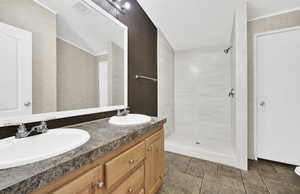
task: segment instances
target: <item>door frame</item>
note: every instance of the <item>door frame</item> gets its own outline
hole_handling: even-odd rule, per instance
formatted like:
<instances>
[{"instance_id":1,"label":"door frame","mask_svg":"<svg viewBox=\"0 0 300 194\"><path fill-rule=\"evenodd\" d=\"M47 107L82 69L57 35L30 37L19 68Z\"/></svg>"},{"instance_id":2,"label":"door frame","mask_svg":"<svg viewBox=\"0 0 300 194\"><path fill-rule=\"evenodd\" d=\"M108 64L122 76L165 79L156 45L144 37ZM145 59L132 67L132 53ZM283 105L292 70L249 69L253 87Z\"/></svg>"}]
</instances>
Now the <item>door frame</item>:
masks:
<instances>
[{"instance_id":1,"label":"door frame","mask_svg":"<svg viewBox=\"0 0 300 194\"><path fill-rule=\"evenodd\" d=\"M247 65L248 57L247 26L247 16L248 14L247 9L248 5L247 2L242 2L238 8L235 15L235 28L234 26L235 34L235 41L233 47L235 48L236 54L234 59L235 61L236 68L234 77L235 81L236 96L235 101L236 105L235 109L234 133L235 133L234 138L235 150L236 166L237 167L243 170L248 170L248 125L247 121L248 115L248 70Z\"/></svg>"},{"instance_id":2,"label":"door frame","mask_svg":"<svg viewBox=\"0 0 300 194\"><path fill-rule=\"evenodd\" d=\"M285 28L277 30L273 30L254 34L253 47L254 45L253 60L253 108L253 140L254 156L253 156L255 160L258 160L258 105L259 101L258 96L258 90L259 82L258 77L258 73L257 48L258 44L257 43L259 37L264 36L275 34L282 33L290 31L300 30L300 26L294 26L296 27Z\"/></svg>"}]
</instances>

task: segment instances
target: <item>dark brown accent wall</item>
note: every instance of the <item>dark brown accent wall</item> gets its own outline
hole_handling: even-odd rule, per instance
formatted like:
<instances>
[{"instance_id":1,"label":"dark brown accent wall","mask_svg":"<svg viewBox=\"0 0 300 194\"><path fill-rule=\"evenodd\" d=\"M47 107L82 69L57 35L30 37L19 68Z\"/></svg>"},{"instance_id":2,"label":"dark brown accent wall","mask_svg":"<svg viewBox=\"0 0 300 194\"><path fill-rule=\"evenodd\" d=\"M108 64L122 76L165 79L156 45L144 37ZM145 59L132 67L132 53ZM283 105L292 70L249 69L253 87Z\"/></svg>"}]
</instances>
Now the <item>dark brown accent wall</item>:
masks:
<instances>
[{"instance_id":1,"label":"dark brown accent wall","mask_svg":"<svg viewBox=\"0 0 300 194\"><path fill-rule=\"evenodd\" d=\"M137 0L130 0L133 8L124 15L119 15L118 17L122 22L128 26L129 30L129 98L129 105L133 112L141 113L154 116L157 116L157 83L151 81L145 80L136 80L135 77L136 74L150 77L157 78L157 29L136 1Z\"/></svg>"},{"instance_id":2,"label":"dark brown accent wall","mask_svg":"<svg viewBox=\"0 0 300 194\"><path fill-rule=\"evenodd\" d=\"M117 14L115 10L104 0L95 0L93 1L106 10L117 18L123 23L128 26L128 42L129 46L128 67L128 93L129 105L131 112L145 114L153 116L157 116L157 83L145 80L137 80L134 78L136 74L157 78L157 29L136 0L128 0L131 4L131 9L124 14ZM108 113L101 113L68 118L49 121L49 128L55 128L64 126L93 120L112 116L113 112ZM0 128L0 139L6 137L15 135L16 127L6 127L4 128ZM35 123L27 125L29 127Z\"/></svg>"}]
</instances>

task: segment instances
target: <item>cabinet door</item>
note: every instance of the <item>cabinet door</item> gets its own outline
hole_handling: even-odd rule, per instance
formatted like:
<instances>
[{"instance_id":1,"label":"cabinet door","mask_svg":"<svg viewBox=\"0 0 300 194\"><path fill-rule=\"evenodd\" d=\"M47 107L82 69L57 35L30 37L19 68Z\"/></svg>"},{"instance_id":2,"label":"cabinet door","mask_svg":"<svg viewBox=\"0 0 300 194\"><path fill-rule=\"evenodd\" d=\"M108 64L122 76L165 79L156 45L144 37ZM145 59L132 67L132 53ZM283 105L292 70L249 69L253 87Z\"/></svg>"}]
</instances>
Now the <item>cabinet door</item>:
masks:
<instances>
[{"instance_id":1,"label":"cabinet door","mask_svg":"<svg viewBox=\"0 0 300 194\"><path fill-rule=\"evenodd\" d=\"M100 167L96 167L77 178L65 185L53 192L53 194L103 194L103 174L103 166L98 166Z\"/></svg>"},{"instance_id":2,"label":"cabinet door","mask_svg":"<svg viewBox=\"0 0 300 194\"><path fill-rule=\"evenodd\" d=\"M164 174L164 139L163 130L162 130L147 139L146 140L146 155L145 168L146 166L145 176L146 182L145 180L146 186L145 184L147 194L155 194L159 188L162 183L162 179Z\"/></svg>"},{"instance_id":3,"label":"cabinet door","mask_svg":"<svg viewBox=\"0 0 300 194\"><path fill-rule=\"evenodd\" d=\"M135 194L142 194L142 192L144 189L144 175L145 171L144 166L142 166L126 179L118 188L114 190L111 194L130 194L128 193Z\"/></svg>"}]
</instances>

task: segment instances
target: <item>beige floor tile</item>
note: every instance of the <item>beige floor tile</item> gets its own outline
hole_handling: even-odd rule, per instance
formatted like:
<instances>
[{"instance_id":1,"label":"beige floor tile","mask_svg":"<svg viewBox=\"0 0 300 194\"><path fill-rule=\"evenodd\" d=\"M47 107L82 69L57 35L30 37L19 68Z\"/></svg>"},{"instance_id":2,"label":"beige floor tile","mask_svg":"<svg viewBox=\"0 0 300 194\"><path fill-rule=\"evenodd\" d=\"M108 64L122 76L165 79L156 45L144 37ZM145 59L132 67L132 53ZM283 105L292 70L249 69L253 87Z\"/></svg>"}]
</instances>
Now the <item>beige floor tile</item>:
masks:
<instances>
[{"instance_id":1,"label":"beige floor tile","mask_svg":"<svg viewBox=\"0 0 300 194\"><path fill-rule=\"evenodd\" d=\"M256 170L260 172L261 173L275 173L277 172L275 168L273 167L272 163L268 162L270 161L260 160L256 161L250 160L249 163L249 170Z\"/></svg>"},{"instance_id":2,"label":"beige floor tile","mask_svg":"<svg viewBox=\"0 0 300 194\"><path fill-rule=\"evenodd\" d=\"M223 165L218 165L218 175L220 176L224 176L234 178L238 180L241 180L242 178L241 171L238 169L231 167Z\"/></svg>"},{"instance_id":3,"label":"beige floor tile","mask_svg":"<svg viewBox=\"0 0 300 194\"><path fill-rule=\"evenodd\" d=\"M267 190L266 186L263 181L263 180L259 174L256 170L251 170L247 171L241 171L244 184L246 188L246 190L250 190L250 188L255 188L257 190L265 191Z\"/></svg>"},{"instance_id":4,"label":"beige floor tile","mask_svg":"<svg viewBox=\"0 0 300 194\"><path fill-rule=\"evenodd\" d=\"M268 187L271 194L300 194L300 185L298 186L292 184L286 183L281 182L270 179L266 179L264 180Z\"/></svg>"},{"instance_id":5,"label":"beige floor tile","mask_svg":"<svg viewBox=\"0 0 300 194\"><path fill-rule=\"evenodd\" d=\"M247 187L246 190L247 194L270 194L268 190L267 189L255 188L251 187Z\"/></svg>"},{"instance_id":6,"label":"beige floor tile","mask_svg":"<svg viewBox=\"0 0 300 194\"><path fill-rule=\"evenodd\" d=\"M295 166L290 165L286 164L276 163L274 163L272 164L275 169L277 173L291 175L291 174L295 174L294 172Z\"/></svg>"},{"instance_id":7,"label":"beige floor tile","mask_svg":"<svg viewBox=\"0 0 300 194\"><path fill-rule=\"evenodd\" d=\"M166 162L167 173L168 175L169 171L174 171L186 172L186 171L191 160L191 158L189 157L184 156L171 153L167 153L165 156Z\"/></svg>"},{"instance_id":8,"label":"beige floor tile","mask_svg":"<svg viewBox=\"0 0 300 194\"><path fill-rule=\"evenodd\" d=\"M188 167L186 173L191 175L194 176L203 178L207 162L203 160L194 159L193 158L190 162Z\"/></svg>"},{"instance_id":9,"label":"beige floor tile","mask_svg":"<svg viewBox=\"0 0 300 194\"><path fill-rule=\"evenodd\" d=\"M174 171L172 172L171 172L165 177L164 182L161 188L161 191L166 193L167 194L199 194L202 182L202 179L197 177L192 176L181 172L179 171Z\"/></svg>"},{"instance_id":10,"label":"beige floor tile","mask_svg":"<svg viewBox=\"0 0 300 194\"><path fill-rule=\"evenodd\" d=\"M233 178L222 176L217 176L205 175L204 178L201 190L201 194L221 194L225 193L237 194L246 194L242 181L237 180Z\"/></svg>"},{"instance_id":11,"label":"beige floor tile","mask_svg":"<svg viewBox=\"0 0 300 194\"><path fill-rule=\"evenodd\" d=\"M294 174L294 166L263 160L255 161L249 160L249 171L241 171L238 169L207 161L170 153L166 153L166 166L168 172L163 185L158 194L199 194L199 192L202 194L276 194L300 194L300 177Z\"/></svg>"},{"instance_id":12,"label":"beige floor tile","mask_svg":"<svg viewBox=\"0 0 300 194\"><path fill-rule=\"evenodd\" d=\"M286 183L294 185L300 187L300 176L296 175L295 173L291 174L285 173L261 173L260 171L260 176L262 177L264 181L267 179L269 179L277 181L282 183Z\"/></svg>"}]
</instances>

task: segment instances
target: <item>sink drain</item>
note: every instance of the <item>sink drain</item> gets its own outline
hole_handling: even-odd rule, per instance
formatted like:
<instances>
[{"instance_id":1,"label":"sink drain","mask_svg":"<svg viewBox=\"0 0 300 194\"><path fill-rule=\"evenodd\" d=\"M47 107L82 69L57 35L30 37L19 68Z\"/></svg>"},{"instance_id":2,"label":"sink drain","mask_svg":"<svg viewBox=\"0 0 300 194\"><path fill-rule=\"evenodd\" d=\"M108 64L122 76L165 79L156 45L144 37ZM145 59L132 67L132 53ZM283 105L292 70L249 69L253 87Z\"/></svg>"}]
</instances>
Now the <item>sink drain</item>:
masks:
<instances>
[{"instance_id":1,"label":"sink drain","mask_svg":"<svg viewBox=\"0 0 300 194\"><path fill-rule=\"evenodd\" d=\"M200 145L200 142L196 141L198 142L195 142L196 145Z\"/></svg>"}]
</instances>

